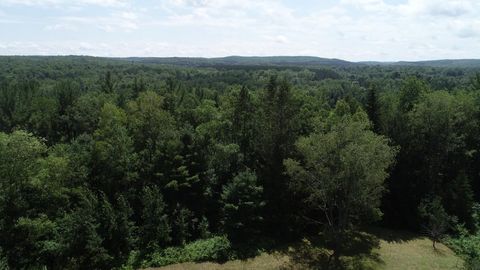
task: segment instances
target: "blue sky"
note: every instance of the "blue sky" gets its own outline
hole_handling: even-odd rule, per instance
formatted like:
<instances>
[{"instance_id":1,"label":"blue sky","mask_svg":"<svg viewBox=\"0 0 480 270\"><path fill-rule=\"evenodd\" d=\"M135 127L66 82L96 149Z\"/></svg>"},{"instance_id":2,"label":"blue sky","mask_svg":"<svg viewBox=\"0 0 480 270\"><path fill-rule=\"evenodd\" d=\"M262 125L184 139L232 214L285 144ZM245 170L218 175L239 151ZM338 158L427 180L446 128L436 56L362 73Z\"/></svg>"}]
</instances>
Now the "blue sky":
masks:
<instances>
[{"instance_id":1,"label":"blue sky","mask_svg":"<svg viewBox=\"0 0 480 270\"><path fill-rule=\"evenodd\" d=\"M190 56L213 57L233 55L307 55L343 59L356 61L361 60L417 60L451 58L480 58L480 0L265 0L41 0L0 0L0 55L69 55L122 56Z\"/></svg>"}]
</instances>

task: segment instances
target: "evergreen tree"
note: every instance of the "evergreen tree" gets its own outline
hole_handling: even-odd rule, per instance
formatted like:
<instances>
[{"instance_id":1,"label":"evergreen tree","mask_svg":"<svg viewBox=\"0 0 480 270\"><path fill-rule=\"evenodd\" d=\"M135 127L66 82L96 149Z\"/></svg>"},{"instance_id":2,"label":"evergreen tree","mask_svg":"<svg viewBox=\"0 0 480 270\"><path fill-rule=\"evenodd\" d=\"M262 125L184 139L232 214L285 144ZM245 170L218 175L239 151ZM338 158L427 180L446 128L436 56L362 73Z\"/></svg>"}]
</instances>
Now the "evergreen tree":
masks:
<instances>
[{"instance_id":1,"label":"evergreen tree","mask_svg":"<svg viewBox=\"0 0 480 270\"><path fill-rule=\"evenodd\" d=\"M140 234L140 245L144 246L148 250L155 250L166 246L170 243L171 239L170 235L171 229L168 217L166 211L166 206L163 200L163 197L158 187L154 186L155 187L146 187L143 189L142 202L142 224Z\"/></svg>"},{"instance_id":2,"label":"evergreen tree","mask_svg":"<svg viewBox=\"0 0 480 270\"><path fill-rule=\"evenodd\" d=\"M246 238L251 238L256 236L260 231L263 220L262 214L265 203L263 200L263 187L258 182L255 173L249 170L247 170L235 176L232 181L224 186L221 198L223 205L223 219L224 229L235 242L244 242Z\"/></svg>"},{"instance_id":3,"label":"evergreen tree","mask_svg":"<svg viewBox=\"0 0 480 270\"><path fill-rule=\"evenodd\" d=\"M380 127L379 106L377 88L376 86L372 84L368 89L367 95L367 99L366 110L367 113L371 122L372 122L373 129L377 134L380 130Z\"/></svg>"}]
</instances>

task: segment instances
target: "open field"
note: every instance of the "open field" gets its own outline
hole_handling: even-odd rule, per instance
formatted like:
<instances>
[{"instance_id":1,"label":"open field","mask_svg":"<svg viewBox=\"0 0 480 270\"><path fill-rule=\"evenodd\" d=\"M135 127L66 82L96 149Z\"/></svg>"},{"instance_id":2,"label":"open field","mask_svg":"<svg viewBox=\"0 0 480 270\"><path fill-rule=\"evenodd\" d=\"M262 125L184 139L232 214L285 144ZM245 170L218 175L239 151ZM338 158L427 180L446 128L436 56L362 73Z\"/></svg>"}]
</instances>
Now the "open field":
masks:
<instances>
[{"instance_id":1,"label":"open field","mask_svg":"<svg viewBox=\"0 0 480 270\"><path fill-rule=\"evenodd\" d=\"M450 249L442 244L439 244L436 251L432 249L431 241L425 238L418 238L402 242L390 242L383 240L381 242L381 246L378 252L382 261L378 268L379 269L393 270L414 269L418 270L437 269L461 269L462 264L462 260L457 257Z\"/></svg>"},{"instance_id":2,"label":"open field","mask_svg":"<svg viewBox=\"0 0 480 270\"><path fill-rule=\"evenodd\" d=\"M449 248L442 244L437 244L437 250L433 250L431 241L424 237L415 236L408 233L402 233L382 230L374 233L380 238L380 248L373 250L373 254L380 260L371 261L367 262L368 268L374 270L402 270L406 269L413 270L428 270L432 269L439 270L461 269L462 264L462 260L455 255ZM289 260L288 256L279 252L275 252L268 254L265 253L251 259L230 261L223 264L213 263L187 263L172 265L160 268L154 268L156 270L234 270L255 269L266 270L281 269Z\"/></svg>"}]
</instances>

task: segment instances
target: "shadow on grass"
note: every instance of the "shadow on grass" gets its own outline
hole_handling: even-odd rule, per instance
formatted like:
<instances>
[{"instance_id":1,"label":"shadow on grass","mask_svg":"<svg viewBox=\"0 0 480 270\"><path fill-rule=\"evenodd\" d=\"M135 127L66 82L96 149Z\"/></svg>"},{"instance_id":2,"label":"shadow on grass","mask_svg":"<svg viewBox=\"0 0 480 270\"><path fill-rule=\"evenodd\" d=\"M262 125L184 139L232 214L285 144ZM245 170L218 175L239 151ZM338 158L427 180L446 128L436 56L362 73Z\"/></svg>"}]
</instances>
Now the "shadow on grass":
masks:
<instances>
[{"instance_id":1,"label":"shadow on grass","mask_svg":"<svg viewBox=\"0 0 480 270\"><path fill-rule=\"evenodd\" d=\"M432 249L436 256L446 257L447 255L448 254L444 251L439 249L440 248L435 248L435 250L432 246Z\"/></svg>"},{"instance_id":2,"label":"shadow on grass","mask_svg":"<svg viewBox=\"0 0 480 270\"><path fill-rule=\"evenodd\" d=\"M334 259L333 252L329 244L329 240L322 236L311 238L304 238L301 243L290 247L285 254L291 259L281 268L285 270L294 269L327 269L344 270L348 269L369 270L377 269L379 265L384 264L378 253L373 251L379 248L379 240L373 235L367 233L357 232L350 232L340 236L341 244L338 251L341 256L336 260Z\"/></svg>"},{"instance_id":3,"label":"shadow on grass","mask_svg":"<svg viewBox=\"0 0 480 270\"><path fill-rule=\"evenodd\" d=\"M377 227L372 227L374 228L368 228L366 231L371 234L374 235L380 239L391 243L400 243L409 241L414 239L418 237L419 236L415 234L407 231L400 231L394 230L396 231L381 228Z\"/></svg>"},{"instance_id":4,"label":"shadow on grass","mask_svg":"<svg viewBox=\"0 0 480 270\"><path fill-rule=\"evenodd\" d=\"M231 259L247 260L255 257L263 253L284 253L284 251L288 250L289 244L280 242L272 238L268 238L258 238L248 241L241 243L232 242L232 248L234 256L235 257Z\"/></svg>"}]
</instances>

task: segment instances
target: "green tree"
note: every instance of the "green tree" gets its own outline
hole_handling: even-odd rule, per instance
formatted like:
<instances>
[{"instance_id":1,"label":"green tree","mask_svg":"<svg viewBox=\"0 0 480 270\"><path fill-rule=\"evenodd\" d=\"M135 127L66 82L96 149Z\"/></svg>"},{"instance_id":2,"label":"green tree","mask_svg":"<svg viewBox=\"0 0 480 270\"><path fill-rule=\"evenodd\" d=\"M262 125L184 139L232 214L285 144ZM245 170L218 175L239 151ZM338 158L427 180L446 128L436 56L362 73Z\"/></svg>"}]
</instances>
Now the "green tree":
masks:
<instances>
[{"instance_id":1,"label":"green tree","mask_svg":"<svg viewBox=\"0 0 480 270\"><path fill-rule=\"evenodd\" d=\"M256 131L255 120L255 107L251 95L246 87L242 87L235 100L233 105L232 126L233 139L234 143L238 144L244 159L247 166L253 166L255 159L255 151L254 144Z\"/></svg>"},{"instance_id":2,"label":"green tree","mask_svg":"<svg viewBox=\"0 0 480 270\"><path fill-rule=\"evenodd\" d=\"M259 125L262 129L257 138L255 147L258 149L258 161L256 165L259 177L263 186L267 206L265 207L268 217L269 227L268 232L279 236L285 233L289 230L288 226L289 222L283 222L287 219L291 217L291 212L294 207L290 195L287 191L287 181L283 164L283 160L291 155L294 150L294 144L299 132L300 127L299 110L299 105L288 82L284 79L278 82L276 77L271 77L269 82L261 97L261 105L259 109Z\"/></svg>"},{"instance_id":3,"label":"green tree","mask_svg":"<svg viewBox=\"0 0 480 270\"><path fill-rule=\"evenodd\" d=\"M301 160L288 159L284 161L288 174L292 179L290 185L292 191L303 197L304 207L301 214L309 221L321 225L332 238L331 247L334 251L333 256L338 260L341 250L341 236L361 222L371 222L377 220L381 217L380 202L384 190L384 181L388 175L387 170L394 160L396 149L388 145L388 139L382 136L377 135L370 130L370 123L367 116L362 110L353 114L349 113L348 104L339 101L335 110L325 122L321 122L314 133L297 141L296 146L300 156Z\"/></svg>"},{"instance_id":4,"label":"green tree","mask_svg":"<svg viewBox=\"0 0 480 270\"><path fill-rule=\"evenodd\" d=\"M109 69L105 74L103 78L101 80L101 84L100 84L102 92L110 94L114 92L116 87L117 83L113 77L112 73Z\"/></svg>"},{"instance_id":5,"label":"green tree","mask_svg":"<svg viewBox=\"0 0 480 270\"><path fill-rule=\"evenodd\" d=\"M25 267L34 260L34 256L30 257L25 252L29 253L27 247L36 244L29 241L34 239L24 239L25 234L17 234L19 219L26 216L31 207L34 202L36 189L34 183L34 178L38 173L41 167L41 160L47 149L44 143L39 140L29 133L22 131L16 131L11 134L0 133L0 247L4 249L9 260L10 265L18 265ZM36 210L41 211L41 208Z\"/></svg>"},{"instance_id":6,"label":"green tree","mask_svg":"<svg viewBox=\"0 0 480 270\"><path fill-rule=\"evenodd\" d=\"M140 92L139 97L134 101L129 102L127 110L128 114L128 128L133 137L135 149L139 157L139 170L142 181L149 182L165 182L173 166L172 164L180 145L174 119L169 112L162 109L163 103L163 98L152 91Z\"/></svg>"},{"instance_id":7,"label":"green tree","mask_svg":"<svg viewBox=\"0 0 480 270\"><path fill-rule=\"evenodd\" d=\"M428 236L431 238L433 248L436 249L436 243L441 241L446 232L452 225L452 217L449 216L443 207L440 197L425 198L418 206L418 212L420 216L424 221L423 227Z\"/></svg>"},{"instance_id":8,"label":"green tree","mask_svg":"<svg viewBox=\"0 0 480 270\"><path fill-rule=\"evenodd\" d=\"M373 84L368 88L367 97L366 111L371 122L372 122L373 130L378 133L380 130L380 120L379 111L380 113L379 106L377 89L376 85Z\"/></svg>"},{"instance_id":9,"label":"green tree","mask_svg":"<svg viewBox=\"0 0 480 270\"><path fill-rule=\"evenodd\" d=\"M155 187L146 187L143 189L142 204L142 225L140 229L140 244L148 250L154 251L160 248L165 247L170 243L171 239L170 235L171 231L169 220L166 211L166 206L163 200L163 197L158 187L154 186Z\"/></svg>"},{"instance_id":10,"label":"green tree","mask_svg":"<svg viewBox=\"0 0 480 270\"><path fill-rule=\"evenodd\" d=\"M263 187L259 184L255 173L247 169L234 177L232 181L224 186L221 198L223 205L223 221L224 227L230 238L236 242L243 242L249 238L255 237L260 231L263 220L262 214L265 203L263 200Z\"/></svg>"},{"instance_id":11,"label":"green tree","mask_svg":"<svg viewBox=\"0 0 480 270\"><path fill-rule=\"evenodd\" d=\"M471 88L474 90L480 90L480 73L476 73L470 80L471 84Z\"/></svg>"},{"instance_id":12,"label":"green tree","mask_svg":"<svg viewBox=\"0 0 480 270\"><path fill-rule=\"evenodd\" d=\"M98 181L93 182L92 185L100 189L113 201L117 192L126 192L137 178L136 168L137 164L137 157L134 151L133 142L132 138L129 136L127 128L127 117L124 111L112 104L108 103L103 106L101 111L98 127L94 134L95 141L94 158L94 165L92 174L96 177Z\"/></svg>"},{"instance_id":13,"label":"green tree","mask_svg":"<svg viewBox=\"0 0 480 270\"><path fill-rule=\"evenodd\" d=\"M102 212L98 209L99 204L98 200L91 192L85 189L79 189L74 192L75 203L69 213L65 213L58 221L59 226L58 237L58 241L63 248L59 255L63 258L63 266L72 269L111 269L111 263L114 258L108 254L108 250L103 246L104 238L99 234L100 222L97 216Z\"/></svg>"},{"instance_id":14,"label":"green tree","mask_svg":"<svg viewBox=\"0 0 480 270\"><path fill-rule=\"evenodd\" d=\"M428 92L428 88L425 82L413 77L409 77L404 83L400 91L399 105L402 112L407 112L412 110L415 104L419 101L422 96Z\"/></svg>"},{"instance_id":15,"label":"green tree","mask_svg":"<svg viewBox=\"0 0 480 270\"><path fill-rule=\"evenodd\" d=\"M64 135L68 138L71 139L84 133L93 134L98 125L100 113L105 103L109 102L113 104L113 97L104 93L96 92L88 92L77 99L74 103L67 111L68 120L66 120L67 124L71 130L68 134Z\"/></svg>"}]
</instances>

